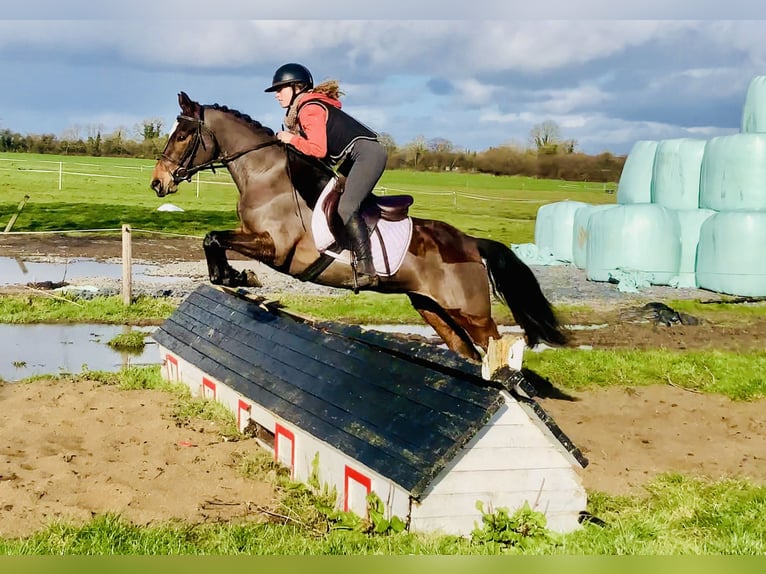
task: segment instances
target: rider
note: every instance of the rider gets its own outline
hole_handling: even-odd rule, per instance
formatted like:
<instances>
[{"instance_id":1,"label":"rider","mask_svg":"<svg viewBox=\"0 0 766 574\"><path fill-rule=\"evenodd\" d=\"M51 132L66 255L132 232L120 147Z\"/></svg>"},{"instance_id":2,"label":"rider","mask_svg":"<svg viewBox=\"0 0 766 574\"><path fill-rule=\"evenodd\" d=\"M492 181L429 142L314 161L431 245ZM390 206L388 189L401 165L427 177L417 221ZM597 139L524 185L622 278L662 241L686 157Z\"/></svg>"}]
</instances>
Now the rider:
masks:
<instances>
[{"instance_id":1,"label":"rider","mask_svg":"<svg viewBox=\"0 0 766 574\"><path fill-rule=\"evenodd\" d=\"M279 131L276 136L281 142L291 145L304 154L322 159L326 163L337 166L342 163L347 176L345 187L338 204L338 213L350 240L353 252L357 286L371 286L378 282L372 259L369 234L364 221L359 212L361 203L372 191L384 171L387 159L386 149L378 140L378 135L366 126L341 110L339 98L342 94L336 80L328 80L315 87L310 71L302 65L295 63L286 63L274 72L272 84L264 92L274 92L277 100L286 113L284 124L287 131Z\"/></svg>"}]
</instances>

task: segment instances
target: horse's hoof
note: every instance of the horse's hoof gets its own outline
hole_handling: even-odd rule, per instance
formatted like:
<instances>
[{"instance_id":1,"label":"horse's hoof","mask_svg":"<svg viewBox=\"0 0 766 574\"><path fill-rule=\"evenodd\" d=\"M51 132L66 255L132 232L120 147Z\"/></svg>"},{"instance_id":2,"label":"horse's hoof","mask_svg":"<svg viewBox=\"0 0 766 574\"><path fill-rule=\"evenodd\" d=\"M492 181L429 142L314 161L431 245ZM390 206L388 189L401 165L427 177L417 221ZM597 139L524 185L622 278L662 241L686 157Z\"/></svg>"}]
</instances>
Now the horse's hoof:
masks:
<instances>
[{"instance_id":1,"label":"horse's hoof","mask_svg":"<svg viewBox=\"0 0 766 574\"><path fill-rule=\"evenodd\" d=\"M243 270L242 274L243 282L244 286L259 288L263 286L258 277L253 271L249 270Z\"/></svg>"}]
</instances>

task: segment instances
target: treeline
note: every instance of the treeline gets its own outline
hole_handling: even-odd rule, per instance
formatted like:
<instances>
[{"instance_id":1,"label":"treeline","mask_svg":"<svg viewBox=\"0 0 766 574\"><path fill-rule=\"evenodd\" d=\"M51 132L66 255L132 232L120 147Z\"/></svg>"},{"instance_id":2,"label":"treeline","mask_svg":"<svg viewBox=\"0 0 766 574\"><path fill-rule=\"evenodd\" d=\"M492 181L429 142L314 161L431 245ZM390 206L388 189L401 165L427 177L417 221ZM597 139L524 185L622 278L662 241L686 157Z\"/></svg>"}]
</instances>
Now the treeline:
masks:
<instances>
[{"instance_id":1,"label":"treeline","mask_svg":"<svg viewBox=\"0 0 766 574\"><path fill-rule=\"evenodd\" d=\"M480 152L453 151L449 152L423 151L416 159L411 152L406 149L389 150L388 169L408 169L428 171L468 171L501 175L517 175L545 179L561 179L571 181L614 182L618 181L626 158L606 152L595 156L577 152L558 151L553 152L512 146L499 146Z\"/></svg>"},{"instance_id":2,"label":"treeline","mask_svg":"<svg viewBox=\"0 0 766 574\"><path fill-rule=\"evenodd\" d=\"M14 152L81 156L106 157L133 157L150 159L158 157L164 147L167 137L154 136L140 141L126 136L120 131L104 136L99 132L85 138L59 138L52 134L35 134L23 135L4 128L0 133L0 152Z\"/></svg>"},{"instance_id":3,"label":"treeline","mask_svg":"<svg viewBox=\"0 0 766 574\"><path fill-rule=\"evenodd\" d=\"M487 173L497 175L517 175L549 179L562 179L571 181L618 182L626 158L606 152L598 155L589 155L575 151L573 142L547 142L526 148L516 145L492 147L483 151L468 151L455 148L450 142L439 138L427 141L421 137L403 146L398 146L389 135L383 133L381 139L389 153L387 165L388 169L406 169L424 171L463 171ZM99 130L86 137L58 137L52 134L22 135L7 129L0 130L0 152L21 152L81 156L132 157L150 159L157 159L164 148L168 135L160 135L161 124L151 120L139 127L137 138L128 137L122 129L105 136Z\"/></svg>"}]
</instances>

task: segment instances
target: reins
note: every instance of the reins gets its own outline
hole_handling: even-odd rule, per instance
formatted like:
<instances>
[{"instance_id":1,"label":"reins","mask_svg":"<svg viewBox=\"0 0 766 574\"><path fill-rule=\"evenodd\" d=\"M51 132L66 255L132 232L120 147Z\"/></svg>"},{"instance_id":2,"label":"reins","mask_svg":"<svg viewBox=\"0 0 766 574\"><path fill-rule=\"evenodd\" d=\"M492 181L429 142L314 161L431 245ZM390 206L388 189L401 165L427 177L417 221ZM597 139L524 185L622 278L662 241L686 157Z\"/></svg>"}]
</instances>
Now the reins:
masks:
<instances>
[{"instance_id":1,"label":"reins","mask_svg":"<svg viewBox=\"0 0 766 574\"><path fill-rule=\"evenodd\" d=\"M211 160L198 165L189 167L201 146L206 149L202 132L204 130L209 134L216 149L220 151L220 146L214 132L204 123L204 117L197 118L181 114L176 119L192 122L196 124L195 140L192 145L188 147L179 161L172 160L163 150L161 157L167 161L178 166L171 176L176 184L184 180L190 181L192 176L200 171L211 170L214 174L216 168L228 168L228 164L252 152L281 143L276 137L272 139L223 157L216 156ZM296 212L305 233L306 227L299 205L298 196L298 191L293 184L293 193L296 205ZM290 155L286 153L286 166L288 181L292 182L292 177L290 171ZM201 111L204 115L204 107Z\"/></svg>"},{"instance_id":2,"label":"reins","mask_svg":"<svg viewBox=\"0 0 766 574\"><path fill-rule=\"evenodd\" d=\"M171 158L163 150L161 157L167 161L175 164L179 167L172 174L175 183L185 180L190 180L193 175L201 171L210 170L214 172L216 168L227 168L229 163L250 153L279 143L279 140L275 138L223 157L218 156L208 161L195 166L189 167L197 153L200 146L206 149L202 133L203 129L210 135L216 148L220 150L220 146L213 131L205 125L204 120L180 114L176 119L190 121L196 123L197 127L194 144L188 148L181 159L177 161Z\"/></svg>"}]
</instances>

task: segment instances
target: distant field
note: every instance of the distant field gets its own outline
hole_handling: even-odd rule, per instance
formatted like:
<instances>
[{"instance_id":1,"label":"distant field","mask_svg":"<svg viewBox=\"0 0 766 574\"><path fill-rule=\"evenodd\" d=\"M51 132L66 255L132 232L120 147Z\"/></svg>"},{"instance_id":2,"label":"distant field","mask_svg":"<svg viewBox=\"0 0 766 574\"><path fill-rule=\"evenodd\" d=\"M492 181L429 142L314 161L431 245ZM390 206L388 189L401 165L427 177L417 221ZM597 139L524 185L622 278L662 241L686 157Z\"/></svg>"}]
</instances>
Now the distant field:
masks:
<instances>
[{"instance_id":1,"label":"distant field","mask_svg":"<svg viewBox=\"0 0 766 574\"><path fill-rule=\"evenodd\" d=\"M164 198L157 198L149 185L154 162L129 158L112 158L0 153L0 232L26 194L30 198L12 231L39 231L105 229L118 228L125 222L136 228L202 236L207 230L233 228L237 223L235 208L237 191L226 171L205 172L192 182L182 184L178 194ZM507 244L532 242L534 237L534 221L540 205L569 199L594 203L614 203L614 184L587 183L467 173L438 173L395 170L384 174L375 193L383 194L407 193L416 197L411 214L418 217L444 220L470 234L497 239ZM158 212L157 208L167 201L182 208L185 212Z\"/></svg>"}]
</instances>

